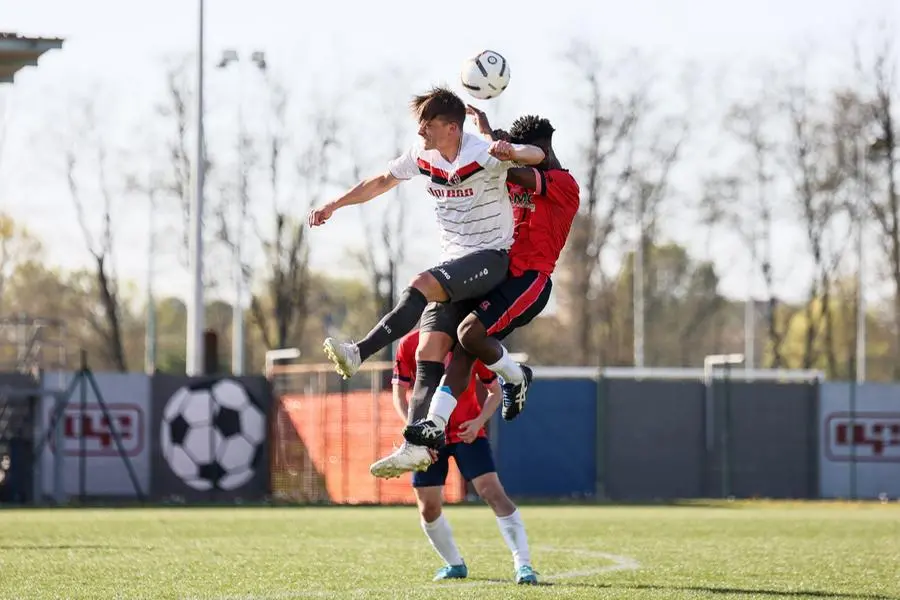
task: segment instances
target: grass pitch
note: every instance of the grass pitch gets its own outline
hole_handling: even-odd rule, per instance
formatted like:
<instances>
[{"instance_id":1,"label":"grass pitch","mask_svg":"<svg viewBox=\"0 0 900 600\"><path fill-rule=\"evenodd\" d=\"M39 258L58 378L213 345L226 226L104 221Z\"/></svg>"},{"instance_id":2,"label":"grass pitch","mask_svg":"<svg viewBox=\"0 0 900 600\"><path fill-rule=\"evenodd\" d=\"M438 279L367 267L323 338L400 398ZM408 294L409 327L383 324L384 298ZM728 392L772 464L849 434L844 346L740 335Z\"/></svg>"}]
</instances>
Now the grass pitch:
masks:
<instances>
[{"instance_id":1,"label":"grass pitch","mask_svg":"<svg viewBox=\"0 0 900 600\"><path fill-rule=\"evenodd\" d=\"M900 505L741 502L670 507L522 506L536 567L545 584L531 589L511 584L512 562L489 509L481 506L448 507L447 513L471 572L467 582L430 583L431 575L441 565L420 530L415 508L259 508L55 509L0 510L0 598L151 598L287 600L293 598L451 599L478 598L689 599L819 599L900 600Z\"/></svg>"}]
</instances>

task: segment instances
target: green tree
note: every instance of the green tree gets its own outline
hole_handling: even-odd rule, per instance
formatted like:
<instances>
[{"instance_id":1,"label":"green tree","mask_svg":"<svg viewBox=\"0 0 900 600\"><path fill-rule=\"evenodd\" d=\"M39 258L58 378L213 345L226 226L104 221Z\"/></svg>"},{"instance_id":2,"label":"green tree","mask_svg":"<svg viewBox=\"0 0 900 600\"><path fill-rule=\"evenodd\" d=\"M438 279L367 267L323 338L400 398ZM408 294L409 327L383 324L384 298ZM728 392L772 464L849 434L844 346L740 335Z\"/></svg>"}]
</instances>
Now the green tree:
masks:
<instances>
[{"instance_id":1,"label":"green tree","mask_svg":"<svg viewBox=\"0 0 900 600\"><path fill-rule=\"evenodd\" d=\"M724 320L723 310L727 303L718 292L718 277L711 262L694 260L683 247L675 244L648 247L644 272L645 308L646 366L701 366L705 355L722 351ZM626 335L617 336L621 343L631 345L634 312L630 310L633 293L633 259L628 255L615 284L616 305L628 308L619 311L614 322L617 329Z\"/></svg>"}]
</instances>

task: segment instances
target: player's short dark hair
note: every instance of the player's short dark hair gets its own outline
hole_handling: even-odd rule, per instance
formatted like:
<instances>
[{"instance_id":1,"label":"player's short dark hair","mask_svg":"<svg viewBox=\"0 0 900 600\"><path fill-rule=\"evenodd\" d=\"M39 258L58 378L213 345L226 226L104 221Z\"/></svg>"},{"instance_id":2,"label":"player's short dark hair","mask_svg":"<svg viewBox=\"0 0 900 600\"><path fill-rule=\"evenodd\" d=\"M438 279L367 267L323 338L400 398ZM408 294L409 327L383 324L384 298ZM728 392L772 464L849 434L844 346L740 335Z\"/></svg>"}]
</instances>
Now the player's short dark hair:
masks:
<instances>
[{"instance_id":1,"label":"player's short dark hair","mask_svg":"<svg viewBox=\"0 0 900 600\"><path fill-rule=\"evenodd\" d=\"M426 93L414 96L410 103L411 108L420 122L426 122L436 118L440 118L450 123L456 123L462 130L466 116L466 106L459 96L447 88L439 87L434 87Z\"/></svg>"},{"instance_id":2,"label":"player's short dark hair","mask_svg":"<svg viewBox=\"0 0 900 600\"><path fill-rule=\"evenodd\" d=\"M520 117L514 121L509 131L510 141L521 144L533 144L537 142L543 142L550 143L555 130L547 119L534 115L526 115Z\"/></svg>"}]
</instances>

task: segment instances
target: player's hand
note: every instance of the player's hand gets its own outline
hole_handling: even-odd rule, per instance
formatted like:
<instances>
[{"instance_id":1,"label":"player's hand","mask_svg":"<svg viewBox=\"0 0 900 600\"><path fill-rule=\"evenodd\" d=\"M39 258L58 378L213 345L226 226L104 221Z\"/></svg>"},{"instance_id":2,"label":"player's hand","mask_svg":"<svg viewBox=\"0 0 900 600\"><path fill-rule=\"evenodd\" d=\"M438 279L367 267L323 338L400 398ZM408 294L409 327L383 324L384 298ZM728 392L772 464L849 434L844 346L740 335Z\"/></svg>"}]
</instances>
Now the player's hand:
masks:
<instances>
[{"instance_id":1,"label":"player's hand","mask_svg":"<svg viewBox=\"0 0 900 600\"><path fill-rule=\"evenodd\" d=\"M331 203L327 203L321 207L312 209L308 215L308 225L311 227L319 226L325 223L332 215L335 209Z\"/></svg>"},{"instance_id":2,"label":"player's hand","mask_svg":"<svg viewBox=\"0 0 900 600\"><path fill-rule=\"evenodd\" d=\"M483 426L483 423L477 418L465 422L460 425L458 434L462 442L466 443L470 443L474 442Z\"/></svg>"},{"instance_id":3,"label":"player's hand","mask_svg":"<svg viewBox=\"0 0 900 600\"><path fill-rule=\"evenodd\" d=\"M500 140L501 141L496 141L491 144L488 150L489 154L502 161L508 161L513 160L514 150L513 145L506 141Z\"/></svg>"},{"instance_id":4,"label":"player's hand","mask_svg":"<svg viewBox=\"0 0 900 600\"><path fill-rule=\"evenodd\" d=\"M491 129L489 121L485 113L479 109L471 105L466 105L466 113L471 116L476 127L482 135L493 137L493 130Z\"/></svg>"}]
</instances>

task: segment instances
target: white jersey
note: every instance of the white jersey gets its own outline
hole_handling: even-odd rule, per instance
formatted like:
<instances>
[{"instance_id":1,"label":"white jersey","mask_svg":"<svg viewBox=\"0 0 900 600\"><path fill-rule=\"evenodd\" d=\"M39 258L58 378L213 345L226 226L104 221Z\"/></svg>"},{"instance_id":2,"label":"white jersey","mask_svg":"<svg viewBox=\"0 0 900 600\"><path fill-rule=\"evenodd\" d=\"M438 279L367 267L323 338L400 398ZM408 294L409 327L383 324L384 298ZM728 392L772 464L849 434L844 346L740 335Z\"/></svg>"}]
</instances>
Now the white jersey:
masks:
<instances>
[{"instance_id":1,"label":"white jersey","mask_svg":"<svg viewBox=\"0 0 900 600\"><path fill-rule=\"evenodd\" d=\"M506 188L507 169L515 165L510 162L501 161L488 154L489 143L483 139L465 132L459 154L453 163L446 161L437 150L424 150L421 142L388 164L393 177L404 180L420 175L428 177L427 191L436 201L436 215L441 231L442 262L458 258L476 251L489 249L508 250L513 242L514 224L512 207Z\"/></svg>"}]
</instances>

